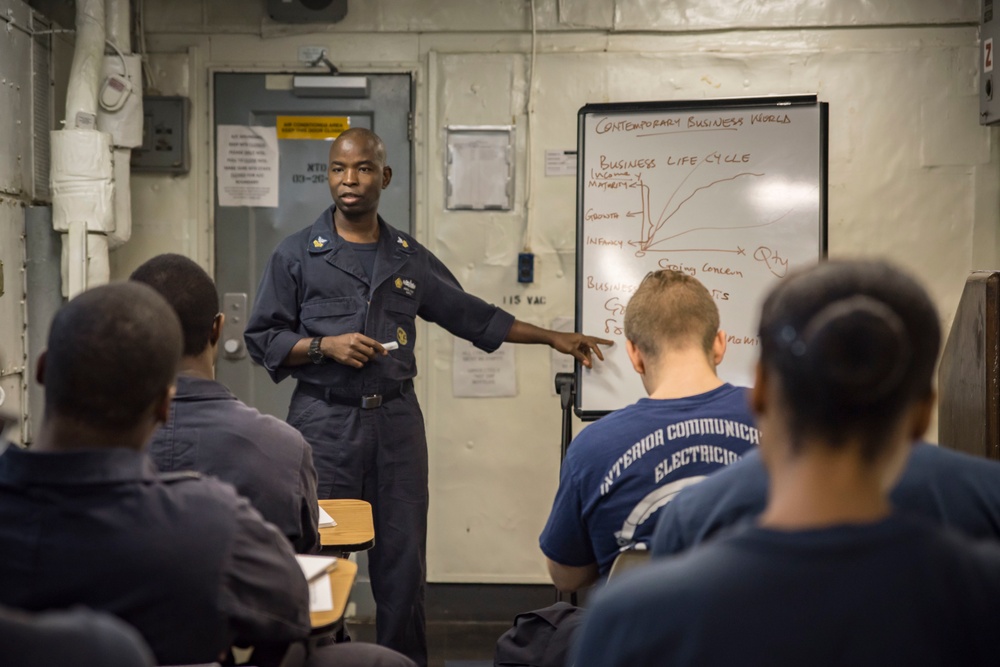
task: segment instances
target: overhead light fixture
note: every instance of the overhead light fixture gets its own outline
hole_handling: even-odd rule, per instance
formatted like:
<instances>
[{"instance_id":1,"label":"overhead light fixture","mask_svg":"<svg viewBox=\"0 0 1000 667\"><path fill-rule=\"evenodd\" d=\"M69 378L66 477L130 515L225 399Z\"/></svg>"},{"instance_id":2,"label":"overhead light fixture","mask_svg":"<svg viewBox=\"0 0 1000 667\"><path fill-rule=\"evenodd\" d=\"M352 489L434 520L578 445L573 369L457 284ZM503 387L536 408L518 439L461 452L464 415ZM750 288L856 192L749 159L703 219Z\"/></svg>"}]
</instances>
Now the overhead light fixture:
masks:
<instances>
[{"instance_id":1,"label":"overhead light fixture","mask_svg":"<svg viewBox=\"0 0 1000 667\"><path fill-rule=\"evenodd\" d=\"M368 78L364 76L320 75L294 75L293 80L293 92L297 97L345 98L368 98L370 89Z\"/></svg>"}]
</instances>

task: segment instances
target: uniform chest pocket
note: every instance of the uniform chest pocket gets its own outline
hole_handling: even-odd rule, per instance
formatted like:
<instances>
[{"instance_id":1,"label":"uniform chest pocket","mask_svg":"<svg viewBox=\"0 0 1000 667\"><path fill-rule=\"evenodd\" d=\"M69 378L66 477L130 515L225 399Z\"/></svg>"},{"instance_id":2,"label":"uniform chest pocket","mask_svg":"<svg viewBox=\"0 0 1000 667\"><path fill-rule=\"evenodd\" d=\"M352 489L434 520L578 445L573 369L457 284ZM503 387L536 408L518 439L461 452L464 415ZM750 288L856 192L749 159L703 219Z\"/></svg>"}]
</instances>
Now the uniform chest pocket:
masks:
<instances>
[{"instance_id":1,"label":"uniform chest pocket","mask_svg":"<svg viewBox=\"0 0 1000 667\"><path fill-rule=\"evenodd\" d=\"M330 336L363 331L366 305L362 299L349 297L339 297L312 301L302 304L300 315L300 320L308 335L317 336Z\"/></svg>"},{"instance_id":2,"label":"uniform chest pocket","mask_svg":"<svg viewBox=\"0 0 1000 667\"><path fill-rule=\"evenodd\" d=\"M385 324L383 332L386 341L396 341L400 346L400 350L411 351L415 338L415 320L419 305L416 300L395 294L389 294L384 302Z\"/></svg>"}]
</instances>

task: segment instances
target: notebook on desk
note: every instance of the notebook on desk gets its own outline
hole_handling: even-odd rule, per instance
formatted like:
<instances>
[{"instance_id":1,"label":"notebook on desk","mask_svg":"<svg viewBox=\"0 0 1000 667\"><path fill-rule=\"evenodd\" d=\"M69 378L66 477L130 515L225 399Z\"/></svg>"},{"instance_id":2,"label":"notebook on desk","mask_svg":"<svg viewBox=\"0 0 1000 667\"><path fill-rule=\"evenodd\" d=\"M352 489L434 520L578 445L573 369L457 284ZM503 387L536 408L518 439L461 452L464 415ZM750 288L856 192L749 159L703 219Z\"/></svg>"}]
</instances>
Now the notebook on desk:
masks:
<instances>
[{"instance_id":1,"label":"notebook on desk","mask_svg":"<svg viewBox=\"0 0 1000 667\"><path fill-rule=\"evenodd\" d=\"M336 567L338 558L332 557L301 555L295 555L309 586L310 612L333 611L333 604L331 584L329 575Z\"/></svg>"}]
</instances>

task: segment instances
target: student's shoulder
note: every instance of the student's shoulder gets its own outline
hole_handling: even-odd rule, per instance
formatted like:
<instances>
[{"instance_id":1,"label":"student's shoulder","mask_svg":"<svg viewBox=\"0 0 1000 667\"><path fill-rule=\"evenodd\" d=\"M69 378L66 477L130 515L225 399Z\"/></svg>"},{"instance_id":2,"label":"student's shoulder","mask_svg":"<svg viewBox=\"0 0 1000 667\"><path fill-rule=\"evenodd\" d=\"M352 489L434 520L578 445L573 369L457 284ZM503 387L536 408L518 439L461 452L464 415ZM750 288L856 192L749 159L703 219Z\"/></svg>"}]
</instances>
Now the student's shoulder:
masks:
<instances>
[{"instance_id":1,"label":"student's shoulder","mask_svg":"<svg viewBox=\"0 0 1000 667\"><path fill-rule=\"evenodd\" d=\"M916 475L940 475L943 470L953 470L992 476L1000 481L1000 462L954 450L945 447L924 442L914 445L909 461L907 472Z\"/></svg>"},{"instance_id":2,"label":"student's shoulder","mask_svg":"<svg viewBox=\"0 0 1000 667\"><path fill-rule=\"evenodd\" d=\"M268 414L264 413L234 397L231 404L232 418L232 426L239 429L246 437L266 443L273 444L275 449L297 452L309 446L300 432L286 422Z\"/></svg>"},{"instance_id":3,"label":"student's shoulder","mask_svg":"<svg viewBox=\"0 0 1000 667\"><path fill-rule=\"evenodd\" d=\"M957 573L996 592L1000 603L1000 542L984 539L976 539L956 529L920 516L900 514L893 518L897 524L902 525L909 535L913 545L908 550L914 561L923 558L940 577L950 579Z\"/></svg>"},{"instance_id":4,"label":"student's shoulder","mask_svg":"<svg viewBox=\"0 0 1000 667\"><path fill-rule=\"evenodd\" d=\"M203 512L214 511L225 513L235 510L242 500L233 486L214 477L190 470L160 472L155 479L155 489L160 495L178 505L189 507L202 506Z\"/></svg>"},{"instance_id":5,"label":"student's shoulder","mask_svg":"<svg viewBox=\"0 0 1000 667\"><path fill-rule=\"evenodd\" d=\"M585 425L574 439L570 449L577 448L578 451L599 447L606 448L609 443L609 437L613 441L609 444L620 443L630 438L626 434L634 431L636 427L645 423L644 418L649 412L649 398L644 401L633 404L609 413L596 420ZM629 440L628 445L634 444Z\"/></svg>"}]
</instances>

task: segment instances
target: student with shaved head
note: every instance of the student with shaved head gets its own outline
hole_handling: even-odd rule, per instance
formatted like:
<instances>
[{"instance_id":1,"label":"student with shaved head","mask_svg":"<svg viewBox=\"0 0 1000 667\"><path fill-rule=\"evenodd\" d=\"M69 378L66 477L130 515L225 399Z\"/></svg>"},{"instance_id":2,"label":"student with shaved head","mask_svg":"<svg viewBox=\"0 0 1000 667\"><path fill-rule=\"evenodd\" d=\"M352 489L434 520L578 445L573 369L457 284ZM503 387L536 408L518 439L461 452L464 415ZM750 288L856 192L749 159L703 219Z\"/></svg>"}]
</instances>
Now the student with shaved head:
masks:
<instances>
[{"instance_id":1,"label":"student with shaved head","mask_svg":"<svg viewBox=\"0 0 1000 667\"><path fill-rule=\"evenodd\" d=\"M414 393L416 317L434 322L489 353L505 342L547 344L590 367L593 354L603 358L598 346L612 341L535 327L464 291L449 270L413 237L397 230L378 215L379 198L392 179L383 141L369 129L353 128L340 135L331 145L328 176L333 203L313 224L285 239L275 250L261 280L246 334L248 352L278 382L292 375L297 381L288 416L289 423L300 430L313 447L321 498L363 498L373 504L376 544L368 554L372 587L377 606L377 641L403 652L422 665L426 663L424 592L428 486L427 448L422 414Z\"/></svg>"},{"instance_id":2,"label":"student with shaved head","mask_svg":"<svg viewBox=\"0 0 1000 667\"><path fill-rule=\"evenodd\" d=\"M212 278L190 258L175 254L163 254L149 260L133 272L131 279L151 286L172 306L180 319L184 336L184 351L176 381L176 393L167 422L155 432L149 444L149 451L159 471L194 470L230 483L269 521L278 527L300 553L315 551L319 546L316 476L310 447L299 432L284 422L247 406L215 379L215 362L225 317L219 310L219 298Z\"/></svg>"}]
</instances>

